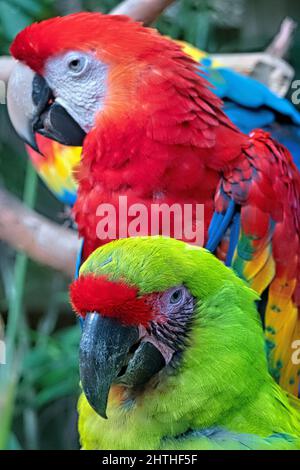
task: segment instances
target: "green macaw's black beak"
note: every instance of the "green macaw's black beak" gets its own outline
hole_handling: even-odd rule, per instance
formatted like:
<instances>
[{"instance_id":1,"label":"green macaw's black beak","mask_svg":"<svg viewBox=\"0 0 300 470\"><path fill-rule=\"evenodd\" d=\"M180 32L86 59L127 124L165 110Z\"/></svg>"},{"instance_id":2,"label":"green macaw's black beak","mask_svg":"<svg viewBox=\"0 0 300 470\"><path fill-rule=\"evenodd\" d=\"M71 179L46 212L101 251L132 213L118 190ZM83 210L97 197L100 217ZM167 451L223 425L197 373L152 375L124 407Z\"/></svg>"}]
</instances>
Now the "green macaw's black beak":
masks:
<instances>
[{"instance_id":1,"label":"green macaw's black beak","mask_svg":"<svg viewBox=\"0 0 300 470\"><path fill-rule=\"evenodd\" d=\"M59 104L55 102L52 92L44 78L37 74L36 74L33 81L33 85L32 98L37 111L34 119L32 123L33 133L39 133L46 137L50 138L64 145L75 146L82 146L85 136L85 132L63 107Z\"/></svg>"},{"instance_id":2,"label":"green macaw's black beak","mask_svg":"<svg viewBox=\"0 0 300 470\"><path fill-rule=\"evenodd\" d=\"M82 146L86 133L64 108L56 101L52 91L43 77L37 74L27 66L21 62L17 62L12 71L9 79L7 93L7 103L9 115L13 125L21 138L36 151L39 151L36 141L36 132L57 141L65 145L76 146Z\"/></svg>"},{"instance_id":3,"label":"green macaw's black beak","mask_svg":"<svg viewBox=\"0 0 300 470\"><path fill-rule=\"evenodd\" d=\"M107 418L106 411L109 392L112 384L121 384L130 388L137 388L143 386L158 372L166 365L161 353L151 343L139 342L139 332L137 327L123 325L118 321L107 317L103 317L97 313L88 313L84 323L84 328L80 344L80 374L83 390L90 405L101 417Z\"/></svg>"}]
</instances>

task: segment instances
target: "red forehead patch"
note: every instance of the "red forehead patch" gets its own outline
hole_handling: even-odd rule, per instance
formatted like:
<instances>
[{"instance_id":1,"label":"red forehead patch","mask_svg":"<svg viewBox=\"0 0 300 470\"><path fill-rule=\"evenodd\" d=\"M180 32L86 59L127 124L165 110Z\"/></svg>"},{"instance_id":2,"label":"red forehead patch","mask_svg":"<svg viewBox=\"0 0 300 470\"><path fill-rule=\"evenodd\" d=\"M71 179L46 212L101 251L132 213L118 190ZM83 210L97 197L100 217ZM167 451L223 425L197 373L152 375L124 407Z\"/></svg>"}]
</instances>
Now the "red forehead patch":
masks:
<instances>
[{"instance_id":1,"label":"red forehead patch","mask_svg":"<svg viewBox=\"0 0 300 470\"><path fill-rule=\"evenodd\" d=\"M121 282L113 282L107 279L105 276L97 277L93 275L81 276L70 285L70 297L72 306L76 313L84 318L88 312L97 312L102 315L120 320L123 324L132 325L140 325L147 326L153 315L153 310L150 302L146 302L149 296L138 297L138 289Z\"/></svg>"},{"instance_id":2,"label":"red forehead patch","mask_svg":"<svg viewBox=\"0 0 300 470\"><path fill-rule=\"evenodd\" d=\"M135 51L143 51L147 42L147 38L152 38L152 41L157 41L159 37L150 29L143 28L139 23L134 22L125 16L111 15L104 15L100 13L94 13L82 12L60 17L52 18L39 23L35 23L27 27L17 35L11 47L11 54L17 59L24 62L36 72L42 73L45 62L48 58L56 54L69 50L80 50L91 51L89 50L101 51L101 58L103 55L103 60L115 55L121 57L126 54L130 55ZM142 40L137 41L136 34L142 34Z\"/></svg>"}]
</instances>

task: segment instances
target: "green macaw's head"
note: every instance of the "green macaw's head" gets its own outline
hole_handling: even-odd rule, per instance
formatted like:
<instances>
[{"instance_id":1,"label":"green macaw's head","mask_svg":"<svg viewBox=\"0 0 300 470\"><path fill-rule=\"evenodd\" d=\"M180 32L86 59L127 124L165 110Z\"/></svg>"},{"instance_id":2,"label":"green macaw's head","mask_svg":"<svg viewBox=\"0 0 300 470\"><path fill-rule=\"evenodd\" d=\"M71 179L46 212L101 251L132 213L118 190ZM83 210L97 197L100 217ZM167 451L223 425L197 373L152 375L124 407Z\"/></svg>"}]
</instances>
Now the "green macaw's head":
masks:
<instances>
[{"instance_id":1,"label":"green macaw's head","mask_svg":"<svg viewBox=\"0 0 300 470\"><path fill-rule=\"evenodd\" d=\"M103 418L110 414L109 392L115 388L122 391L119 407L141 403L148 408L148 412L165 413L171 412L179 417L192 413L194 404L203 408L202 418L208 425L213 415L221 415L235 403L252 395L266 377L267 371L262 330L255 306L257 295L217 259L204 249L196 248L176 240L162 237L146 237L119 240L97 249L82 266L79 279L71 285L71 301L76 312L86 318L80 346L80 370L82 386L86 397L92 408Z\"/></svg>"}]
</instances>

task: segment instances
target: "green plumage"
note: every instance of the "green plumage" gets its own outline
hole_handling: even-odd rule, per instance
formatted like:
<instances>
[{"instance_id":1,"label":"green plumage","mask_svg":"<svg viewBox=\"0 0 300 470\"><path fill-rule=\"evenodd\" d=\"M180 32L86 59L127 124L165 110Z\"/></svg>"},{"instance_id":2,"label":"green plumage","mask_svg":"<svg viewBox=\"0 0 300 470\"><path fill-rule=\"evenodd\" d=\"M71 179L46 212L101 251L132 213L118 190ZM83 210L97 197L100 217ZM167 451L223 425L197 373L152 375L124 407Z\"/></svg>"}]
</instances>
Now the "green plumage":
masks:
<instances>
[{"instance_id":1,"label":"green plumage","mask_svg":"<svg viewBox=\"0 0 300 470\"><path fill-rule=\"evenodd\" d=\"M216 258L205 250L192 247L173 239L145 237L121 240L105 245L94 252L81 268L81 275L91 273L97 276L105 275L116 282L122 280L139 288L140 295L166 290L171 287L184 284L197 300L188 343L183 353L180 364L175 370L167 367L160 372L158 385L154 388L149 387L129 402L120 400L120 389L112 386L107 410L108 420L103 419L94 412L83 394L79 401L79 425L82 447L86 449L300 449L300 407L298 401L289 397L274 381L268 373L263 332L255 305L257 294L249 288Z\"/></svg>"}]
</instances>

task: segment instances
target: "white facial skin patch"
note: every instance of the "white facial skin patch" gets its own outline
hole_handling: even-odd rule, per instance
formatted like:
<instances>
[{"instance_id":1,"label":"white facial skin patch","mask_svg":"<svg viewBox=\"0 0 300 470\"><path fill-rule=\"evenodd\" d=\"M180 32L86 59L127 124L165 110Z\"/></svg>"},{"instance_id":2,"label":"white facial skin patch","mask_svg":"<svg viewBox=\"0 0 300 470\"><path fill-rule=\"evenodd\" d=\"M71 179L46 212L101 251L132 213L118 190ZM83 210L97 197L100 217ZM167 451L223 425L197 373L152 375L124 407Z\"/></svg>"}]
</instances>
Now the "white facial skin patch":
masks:
<instances>
[{"instance_id":1,"label":"white facial skin patch","mask_svg":"<svg viewBox=\"0 0 300 470\"><path fill-rule=\"evenodd\" d=\"M56 103L60 104L80 126L87 134L94 127L97 114L103 109L107 88L108 66L100 61L94 54L89 54L78 51L70 51L48 60L45 66L44 76L53 93Z\"/></svg>"}]
</instances>

